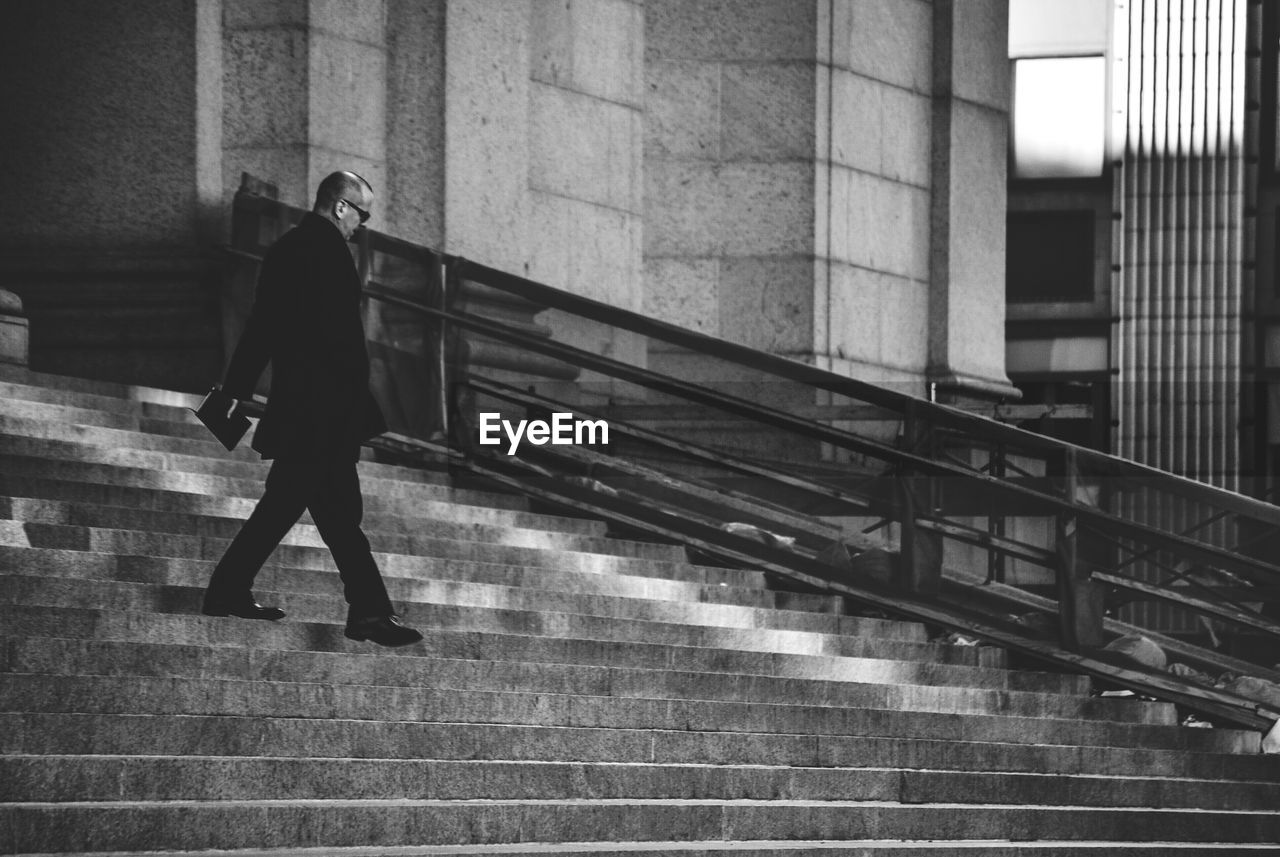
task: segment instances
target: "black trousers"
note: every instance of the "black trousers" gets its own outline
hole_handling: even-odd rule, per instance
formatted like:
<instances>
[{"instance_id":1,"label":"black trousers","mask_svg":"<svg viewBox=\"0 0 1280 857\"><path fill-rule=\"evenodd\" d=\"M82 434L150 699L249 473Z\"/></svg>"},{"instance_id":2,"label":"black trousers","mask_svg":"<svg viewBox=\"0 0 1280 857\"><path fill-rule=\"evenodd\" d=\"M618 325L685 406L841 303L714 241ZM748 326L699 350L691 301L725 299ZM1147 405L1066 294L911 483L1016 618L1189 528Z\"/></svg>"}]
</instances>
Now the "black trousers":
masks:
<instances>
[{"instance_id":1,"label":"black trousers","mask_svg":"<svg viewBox=\"0 0 1280 857\"><path fill-rule=\"evenodd\" d=\"M310 513L320 535L332 553L342 579L350 619L391 615L394 611L362 527L363 506L355 455L320 456L305 454L288 454L275 459L267 478L265 492L216 567L209 581L207 599L227 601L242 600L250 594L255 576L275 548L307 509Z\"/></svg>"}]
</instances>

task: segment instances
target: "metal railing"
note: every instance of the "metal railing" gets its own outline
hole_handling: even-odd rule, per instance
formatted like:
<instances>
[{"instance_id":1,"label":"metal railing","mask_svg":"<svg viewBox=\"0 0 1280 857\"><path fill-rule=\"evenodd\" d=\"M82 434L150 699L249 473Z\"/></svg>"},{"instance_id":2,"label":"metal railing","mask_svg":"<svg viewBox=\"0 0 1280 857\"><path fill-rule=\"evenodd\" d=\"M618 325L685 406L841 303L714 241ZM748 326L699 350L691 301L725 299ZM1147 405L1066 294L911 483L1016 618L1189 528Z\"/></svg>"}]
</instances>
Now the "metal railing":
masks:
<instances>
[{"instance_id":1,"label":"metal railing","mask_svg":"<svg viewBox=\"0 0 1280 857\"><path fill-rule=\"evenodd\" d=\"M375 391L388 410L393 432L380 447L399 456L431 457L558 507L605 518L628 534L681 542L703 559L759 568L788 585L840 593L864 605L973 635L1064 668L1082 671L1228 722L1263 729L1280 717L1280 709L1209 684L1118 660L1103 648L1119 636L1144 632L1175 660L1203 674L1235 673L1280 680L1271 665L1108 617L1123 602L1158 598L1224 636L1250 640L1263 657L1280 639L1280 626L1267 611L1280 570L1248 548L1249 539L1280 524L1278 507L962 411L698 333L472 262L362 229L353 247L366 288L366 316ZM247 186L236 199L227 318L230 338L256 276L256 258L300 213ZM609 443L511 440L485 414L508 420L608 424Z\"/></svg>"}]
</instances>

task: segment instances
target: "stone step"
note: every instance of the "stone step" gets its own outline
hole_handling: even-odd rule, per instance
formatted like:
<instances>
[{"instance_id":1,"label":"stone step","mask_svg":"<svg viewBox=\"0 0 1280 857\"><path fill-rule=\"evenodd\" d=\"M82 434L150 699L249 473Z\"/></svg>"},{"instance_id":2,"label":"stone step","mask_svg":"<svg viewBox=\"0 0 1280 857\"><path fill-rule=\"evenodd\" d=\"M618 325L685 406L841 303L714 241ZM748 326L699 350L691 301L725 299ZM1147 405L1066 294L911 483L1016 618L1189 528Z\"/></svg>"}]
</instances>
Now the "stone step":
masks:
<instances>
[{"instance_id":1,"label":"stone step","mask_svg":"<svg viewBox=\"0 0 1280 857\"><path fill-rule=\"evenodd\" d=\"M189 407L199 402L203 394L189 393L158 388L91 379L37 371L24 367L0 362L0 381L48 390L102 397L129 402L159 404L180 407Z\"/></svg>"},{"instance_id":2,"label":"stone step","mask_svg":"<svg viewBox=\"0 0 1280 857\"><path fill-rule=\"evenodd\" d=\"M0 473L16 478L109 485L220 497L242 497L256 500L262 493L268 465L241 465L252 470L241 477L189 471L165 466L163 461L120 463L96 460L108 458L102 448L67 444L50 450L49 442L0 437ZM419 501L439 501L486 508L522 511L528 506L523 499L514 496L452 488L439 479L409 480L377 477L369 472L373 465L362 460L359 465L365 500L377 508L413 511ZM179 462L197 466L198 458ZM122 457L129 458L127 450Z\"/></svg>"},{"instance_id":3,"label":"stone step","mask_svg":"<svg viewBox=\"0 0 1280 857\"><path fill-rule=\"evenodd\" d=\"M318 857L463 853L691 854L1012 855L1263 853L1280 842L1280 763L1260 754L1256 732L1179 728L1173 705L1086 696L1090 683L1077 677L1008 671L994 650L928 644L923 625L845 616L842 599L769 591L761 573L694 566L672 547L609 539L601 522L529 513L523 500L498 492L454 491L446 475L362 461L367 525L393 596L427 635L421 645L391 652L343 639L340 588L329 554L304 518L259 577L258 597L290 611L280 624L204 617L195 613L206 576L261 491L267 465L245 448L228 455L186 411L199 396L51 377L0 366L0 512L0 826L3 853L209 851Z\"/></svg>"},{"instance_id":4,"label":"stone step","mask_svg":"<svg viewBox=\"0 0 1280 857\"><path fill-rule=\"evenodd\" d=\"M730 650L740 652L889 658L919 654L921 649L914 646L904 652L875 638L744 628L692 626L680 621L632 620L543 611L516 611L484 606L413 605L410 620L426 632L444 634L502 634L558 640L585 640L657 646ZM323 651L331 651L344 642L338 624L346 611L333 596L286 602L292 612L286 622L246 624L198 616L199 593L173 593L172 602L161 606L177 612L113 610L24 603L0 603L0 618L7 633L137 642L171 642L194 645L276 647L300 651L324 646ZM976 665L963 651L950 647L928 647L923 653L937 656L937 662ZM42 600L76 600L72 595Z\"/></svg>"},{"instance_id":5,"label":"stone step","mask_svg":"<svg viewBox=\"0 0 1280 857\"><path fill-rule=\"evenodd\" d=\"M501 525L410 517L378 513L366 517L363 527L375 551L413 554L413 540L424 536L439 540L473 542L502 547L527 548L540 551L603 554L671 562L684 562L684 549L668 545ZM196 513L185 509L163 510L142 509L57 500L0 496L0 519L31 524L50 524L165 534L205 536L229 541L237 534L254 505L249 501L229 501L211 497L209 513ZM324 544L309 517L291 530L285 543L320 547Z\"/></svg>"},{"instance_id":6,"label":"stone step","mask_svg":"<svg viewBox=\"0 0 1280 857\"><path fill-rule=\"evenodd\" d=\"M129 485L129 471L122 468L102 469L89 466L82 479L50 479L7 472L0 473L0 496L198 514L215 514L243 519L254 507L264 487L261 483L244 483L245 492L235 492L235 480L228 480L218 487L226 489L214 494ZM606 536L607 526L600 520L539 514L516 509L477 505L495 496L455 491L442 486L439 491L419 492L420 496L398 498L366 493L363 499L367 520L381 514L400 518L513 527L583 535L598 538ZM458 494L470 494L471 503L461 503Z\"/></svg>"},{"instance_id":7,"label":"stone step","mask_svg":"<svg viewBox=\"0 0 1280 857\"><path fill-rule=\"evenodd\" d=\"M755 765L704 765L641 762L609 763L593 762L423 759L417 760L202 756L169 757L149 755L48 756L0 755L0 802L139 801L432 800L465 801L570 800L585 794L596 800L713 800L893 802L905 804L1020 804L1033 807L1058 806L1256 811L1271 810L1280 802L1279 783L1131 776L1108 776L917 769L894 767L807 767Z\"/></svg>"},{"instance_id":8,"label":"stone step","mask_svg":"<svg viewBox=\"0 0 1280 857\"><path fill-rule=\"evenodd\" d=\"M787 840L990 840L992 831L1008 832L1010 839L1275 843L1280 840L1280 814L1270 812L1140 809L1095 809L1077 806L1033 807L1006 805L930 804L908 805L895 802L703 800L622 800L441 801L398 799L264 802L232 801L23 803L0 806L0 829L8 830L12 851L39 851L304 847L349 847L377 841L384 847L401 845L627 841L632 842L731 842L769 838Z\"/></svg>"},{"instance_id":9,"label":"stone step","mask_svg":"<svg viewBox=\"0 0 1280 857\"><path fill-rule=\"evenodd\" d=\"M998 713L1029 708L1038 715L1052 714L1060 707L1069 717L1085 700L1064 695L1057 676L885 660L740 653L726 650L649 646L581 640L539 646L530 640L528 654L519 650L519 640L476 636L471 642L494 642L494 648L441 652L415 647L399 658L367 653L368 647L353 642L336 652L290 651L192 645L28 637L0 637L6 646L0 658L0 672L17 674L217 679L345 685L367 685L582 694L586 695L783 702L799 698L814 704L933 710L949 696L968 710ZM1110 705L1101 711L1124 711L1126 721L1138 714L1125 705ZM999 700L990 699L993 689L1003 692Z\"/></svg>"},{"instance_id":10,"label":"stone step","mask_svg":"<svg viewBox=\"0 0 1280 857\"><path fill-rule=\"evenodd\" d=\"M817 633L826 636L859 636L879 626L862 618L682 601L656 601L623 597L579 595L574 597L513 587L469 585L431 587L431 582L392 576L387 578L389 595L401 604L404 616L427 623L475 614L489 615L493 620L476 617L477 624L515 621L533 633L551 633L563 624L599 627L616 622L619 636L628 637L632 631L626 624L648 623L654 635L665 640L670 634L656 625L693 625L721 638L718 632L771 631ZM119 613L196 615L200 609L204 586L170 586L122 581L85 581L75 578L27 576L0 571L0 602L30 608L74 608ZM338 620L347 614L336 575L332 574L329 592L299 592L290 581L288 591L280 592L256 585L255 592L262 600L284 605L292 623L301 620ZM288 582L288 574L280 574L277 582Z\"/></svg>"},{"instance_id":11,"label":"stone step","mask_svg":"<svg viewBox=\"0 0 1280 857\"><path fill-rule=\"evenodd\" d=\"M383 570L389 574L420 567L425 560L469 560L483 563L524 565L543 568L563 568L581 572L616 573L643 577L664 576L657 572L673 567L684 568L686 563L661 563L657 560L581 551L556 551L427 536L395 536L375 546L374 554ZM186 535L6 520L0 519L0 545L185 559L190 558L216 562L225 551L231 539L199 535ZM332 560L328 551L307 528L294 528L271 556L278 564L306 568L330 568ZM378 549L385 546L395 551L388 553ZM646 576L644 568L654 572ZM797 596L797 604L806 600Z\"/></svg>"},{"instance_id":12,"label":"stone step","mask_svg":"<svg viewBox=\"0 0 1280 857\"><path fill-rule=\"evenodd\" d=\"M648 569L629 569L627 574L458 559L387 556L382 577L404 588L421 581L506 587L549 593L608 596L659 601L723 604L751 608L784 609L839 617L838 604L810 595L729 585L714 573L718 570L692 567L674 579L637 573ZM13 570L27 576L173 585L204 588L216 563L211 560L202 560L0 545L0 570ZM264 591L295 592L306 594L337 592L339 584L334 564L317 560L313 568L268 562L257 577L257 587ZM925 627L916 623L839 616L854 621L846 622L845 634L874 635L890 645L901 642L924 643ZM968 651L956 662L1001 666L1005 661L993 647L952 646L921 649L930 657L945 650Z\"/></svg>"},{"instance_id":13,"label":"stone step","mask_svg":"<svg viewBox=\"0 0 1280 857\"><path fill-rule=\"evenodd\" d=\"M58 402L33 401L28 398L14 398L3 395L14 386L0 383L0 425L8 424L18 426L28 422L41 422L55 425L88 427L140 434L149 437L191 442L187 449L202 451L209 455L240 460L255 461L260 458L245 441L233 451L226 451L186 408L137 403L111 404L113 400L105 399L95 402L64 401Z\"/></svg>"},{"instance_id":14,"label":"stone step","mask_svg":"<svg viewBox=\"0 0 1280 857\"><path fill-rule=\"evenodd\" d=\"M314 682L277 680L270 684L244 679L232 669L226 678L201 678L199 674L172 676L60 676L56 674L6 673L3 678L5 710L136 712L145 699L159 705L158 713L229 713L248 689L271 692L253 702L261 716L320 716L416 718L422 706L443 704L454 714L444 719L466 720L454 708L478 692L491 704L500 705L504 691L533 698L556 696L571 708L595 702L610 710L617 701L628 700L637 708L626 715L658 717L638 724L665 729L667 711L651 712L651 705L684 704L695 706L738 704L784 709L799 699L796 715L828 717L853 707L862 708L1069 719L1083 718L1118 722L1172 725L1176 720L1173 706L1125 699L1080 697L1038 692L915 684L889 686L850 679L829 681L729 673L708 673L546 664L505 664L467 661L450 663L449 675L432 675L428 669L436 663L404 651L400 659L382 655L378 678L347 677L345 685L323 671ZM65 695L73 684L101 688L91 701ZM324 661L344 676L352 660ZM348 714L327 714L340 700ZM216 656L200 654L196 664L216 662ZM528 722L525 715L514 721L499 717L484 722ZM580 725L575 719L532 722ZM339 650L345 655L359 651L357 643ZM220 700L212 711L201 707L214 704L213 693ZM280 652L279 660L301 660ZM481 688L466 682L487 681ZM608 725L607 719L589 725ZM375 706L375 698L388 701Z\"/></svg>"},{"instance_id":15,"label":"stone step","mask_svg":"<svg viewBox=\"0 0 1280 857\"><path fill-rule=\"evenodd\" d=\"M270 461L239 460L136 448L112 444L110 440L94 434L95 429L75 426L58 427L40 423L49 434L64 434L65 438L35 436L0 432L0 447L5 458L12 456L34 458L49 463L50 470L27 474L60 479L54 465L69 462L101 464L155 471L166 471L184 474L218 476L262 484L270 467ZM363 484L366 479L405 484L401 487L377 483L375 492L386 490L402 495L423 485L446 486L447 475L436 472L362 461L359 465ZM200 485L199 479L190 484Z\"/></svg>"},{"instance_id":16,"label":"stone step","mask_svg":"<svg viewBox=\"0 0 1280 857\"><path fill-rule=\"evenodd\" d=\"M138 581L175 582L182 580L205 581L212 569L214 561L172 557L160 557L0 545L0 568L15 567L14 562L44 569L47 573L65 576L119 578L125 572ZM625 572L610 572L604 579L617 579L620 585L630 581L659 592L669 585L694 596L703 588L729 589L758 598L773 591L777 597L789 597L795 593L772 589L763 573L688 564L651 563L630 565ZM588 581L601 579L601 571L548 568L521 564L421 558L413 566L414 575L429 574L445 580L461 569L494 569L495 580L482 576L474 579L553 589L562 578L564 586L592 585ZM272 575L278 567L282 573L299 574L308 577L333 569L332 563L316 564L314 569L303 566L282 567L272 559L264 566L263 574ZM885 634L891 633L893 624L885 623Z\"/></svg>"},{"instance_id":17,"label":"stone step","mask_svg":"<svg viewBox=\"0 0 1280 857\"><path fill-rule=\"evenodd\" d=\"M809 767L890 767L1035 773L1275 781L1280 777L1280 758L1257 754L1257 734L1239 731L976 715L964 718L926 712L861 710L844 719L845 733L820 736L782 732L558 726L507 724L227 716L0 712L0 753L71 755L194 755L387 759L465 759L754 765Z\"/></svg>"},{"instance_id":18,"label":"stone step","mask_svg":"<svg viewBox=\"0 0 1280 857\"><path fill-rule=\"evenodd\" d=\"M6 416L15 420L45 424L27 435L28 440L66 436L101 446L102 436L94 436L93 427L123 430L139 435L135 440L144 448L154 444L167 445L166 434L174 440L188 439L200 442L197 447L187 447L188 451L197 450L205 455L185 456L212 461L239 461L265 471L267 465L245 444L231 454L214 442L188 409L199 401L199 396L145 388L127 388L53 376L42 376L60 385L55 388L0 381L0 420ZM367 459L362 465L368 478L387 469L413 481L447 484L443 471L426 471L377 464ZM501 507L524 507L523 499L508 493L463 491L451 499L456 502L467 494L486 497L481 503ZM61 388L64 383L96 392L70 392ZM116 395L141 395L141 400L120 398ZM108 446L120 447L118 434ZM111 390L112 394L100 395L101 390ZM13 445L0 442L0 448Z\"/></svg>"},{"instance_id":19,"label":"stone step","mask_svg":"<svg viewBox=\"0 0 1280 857\"><path fill-rule=\"evenodd\" d=\"M771 629L763 627L699 624L688 621L665 621L660 617L629 619L552 610L520 610L485 604L412 603L407 606L426 631L511 634L550 639L575 639L834 658L857 657L998 669L1006 667L1004 655L996 649L925 642L877 633L888 621L850 617L831 633ZM150 598L116 590L120 605L136 597L144 608L157 603L160 608L131 613L128 609L103 609L82 591L81 579L57 568L46 578L37 564L28 563L21 566L28 580L49 580L57 574L67 581L60 586L17 581L0 604L1 628L20 629L26 634L90 637L97 639L189 642L202 645L243 645L251 639L254 646L302 649L315 644L293 627L301 623L339 619L345 613L334 574L314 573L315 583L288 570L281 572L284 593L266 581L257 590L268 601L287 606L290 621L277 625L255 625L248 638L233 636L228 642L202 626L192 626L185 621L199 611L204 574L191 573L189 583L173 584ZM136 584L135 576L126 572L115 582ZM394 595L400 591L398 578L388 578ZM461 568L456 577L474 575L473 569Z\"/></svg>"},{"instance_id":20,"label":"stone step","mask_svg":"<svg viewBox=\"0 0 1280 857\"><path fill-rule=\"evenodd\" d=\"M512 845L442 845L377 847L371 846L300 848L183 851L181 857L480 857L515 857L519 855L559 855L577 857L621 857L625 855L644 855L648 857L715 857L726 854L747 857L794 857L799 853L811 857L934 857L956 854L980 857L1191 857L1254 857L1259 854L1274 854L1275 846L1271 843L1244 844L1234 843L1205 845L1159 841L1140 843L1042 841L1033 843L997 844L987 840L966 841L948 840L902 842L861 839L850 841L816 840L705 842L646 842L520 843ZM154 851L112 851L110 857L157 857ZM77 857L105 857L102 851ZM44 857L48 855L17 855L17 857Z\"/></svg>"}]
</instances>

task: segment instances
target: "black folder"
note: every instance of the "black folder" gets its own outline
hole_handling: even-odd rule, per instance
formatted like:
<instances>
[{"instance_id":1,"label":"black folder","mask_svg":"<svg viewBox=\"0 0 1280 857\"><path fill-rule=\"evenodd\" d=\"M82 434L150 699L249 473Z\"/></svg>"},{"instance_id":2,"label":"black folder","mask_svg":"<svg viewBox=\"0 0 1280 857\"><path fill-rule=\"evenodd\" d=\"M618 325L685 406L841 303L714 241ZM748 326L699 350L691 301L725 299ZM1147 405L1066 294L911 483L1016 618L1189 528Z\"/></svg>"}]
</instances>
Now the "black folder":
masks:
<instances>
[{"instance_id":1,"label":"black folder","mask_svg":"<svg viewBox=\"0 0 1280 857\"><path fill-rule=\"evenodd\" d=\"M217 389L213 389L206 396L198 408L191 410L227 450L234 450L249 428L250 422L247 417L235 411L238 401Z\"/></svg>"}]
</instances>

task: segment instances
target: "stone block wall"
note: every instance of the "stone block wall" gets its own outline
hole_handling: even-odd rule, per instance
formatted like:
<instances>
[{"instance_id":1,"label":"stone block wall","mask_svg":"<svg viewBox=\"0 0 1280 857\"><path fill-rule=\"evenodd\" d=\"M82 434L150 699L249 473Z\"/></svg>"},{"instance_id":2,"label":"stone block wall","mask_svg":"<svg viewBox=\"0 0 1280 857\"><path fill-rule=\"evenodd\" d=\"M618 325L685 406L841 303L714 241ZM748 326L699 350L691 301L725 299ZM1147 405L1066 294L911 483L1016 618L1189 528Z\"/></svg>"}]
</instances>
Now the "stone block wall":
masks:
<instances>
[{"instance_id":1,"label":"stone block wall","mask_svg":"<svg viewBox=\"0 0 1280 857\"><path fill-rule=\"evenodd\" d=\"M646 313L710 334L780 353L801 354L812 352L813 298L814 192L816 5L805 1L685 3L675 0L651 0L646 5L645 252Z\"/></svg>"},{"instance_id":2,"label":"stone block wall","mask_svg":"<svg viewBox=\"0 0 1280 857\"><path fill-rule=\"evenodd\" d=\"M386 185L386 8L384 0L344 3L337 0L223 0L224 83L223 178L226 195L234 193L244 170L278 185L283 202L310 208L316 186L325 175L338 169L352 169L369 180L379 198Z\"/></svg>"},{"instance_id":3,"label":"stone block wall","mask_svg":"<svg viewBox=\"0 0 1280 857\"><path fill-rule=\"evenodd\" d=\"M3 142L10 161L22 165L16 205L1 212L0 265L39 284L17 289L31 314L34 362L52 353L41 329L42 300L66 314L74 342L117 340L126 356L111 372L155 381L181 363L153 353L183 346L196 358L181 386L198 386L221 365L214 244L225 239L228 203L243 170L279 185L284 201L308 207L320 177L337 168L356 169L376 187L374 228L717 336L921 393L930 380L1002 391L1004 166L1007 121L1006 0L178 0L12 0L4 41L7 114L22 117ZM641 344L582 327L579 342L596 350L644 360ZM122 323L85 337L84 324L103 326L98 306L132 306ZM56 248L66 248L52 272L32 273ZM76 279L75 295L50 283ZM84 354L57 367L75 372Z\"/></svg>"},{"instance_id":4,"label":"stone block wall","mask_svg":"<svg viewBox=\"0 0 1280 857\"><path fill-rule=\"evenodd\" d=\"M531 276L569 291L629 309L641 309L642 139L644 21L642 4L633 0L536 0L532 6L529 105Z\"/></svg>"},{"instance_id":5,"label":"stone block wall","mask_svg":"<svg viewBox=\"0 0 1280 857\"><path fill-rule=\"evenodd\" d=\"M1005 0L728 0L696 3L652 0L646 4L645 254L646 310L658 317L761 349L797 357L835 371L921 395L937 382L984 395L1011 393L998 352L1003 339L1005 148L1008 107Z\"/></svg>"},{"instance_id":6,"label":"stone block wall","mask_svg":"<svg viewBox=\"0 0 1280 857\"><path fill-rule=\"evenodd\" d=\"M842 0L829 5L829 17L819 22L827 38L819 38L823 96L819 101L818 125L828 131L818 139L817 157L819 178L817 240L815 359L822 366L869 381L902 385L904 392L919 393L927 367L930 285L932 117L932 4L923 0Z\"/></svg>"},{"instance_id":7,"label":"stone block wall","mask_svg":"<svg viewBox=\"0 0 1280 857\"><path fill-rule=\"evenodd\" d=\"M214 149L201 143L219 132L220 115L208 109L209 71L218 68L206 5L196 0L142 0L126 3L102 3L91 0L13 0L4 4L5 24L0 30L0 111L8 118L0 142L6 169L8 205L0 209L0 283L20 297L29 321L31 361L34 369L181 386L216 372L222 358L208 251L221 180L209 161Z\"/></svg>"},{"instance_id":8,"label":"stone block wall","mask_svg":"<svg viewBox=\"0 0 1280 857\"><path fill-rule=\"evenodd\" d=\"M387 0L386 186L383 196L387 232L433 247L443 247L445 231L445 134L443 121L445 98L445 4L412 0Z\"/></svg>"},{"instance_id":9,"label":"stone block wall","mask_svg":"<svg viewBox=\"0 0 1280 857\"><path fill-rule=\"evenodd\" d=\"M933 183L929 365L930 380L954 396L1020 397L1005 374L1004 337L1005 301L1005 225L1007 205L1007 149L1010 100L1010 78L1007 43L1008 0L934 0L934 40Z\"/></svg>"}]
</instances>

